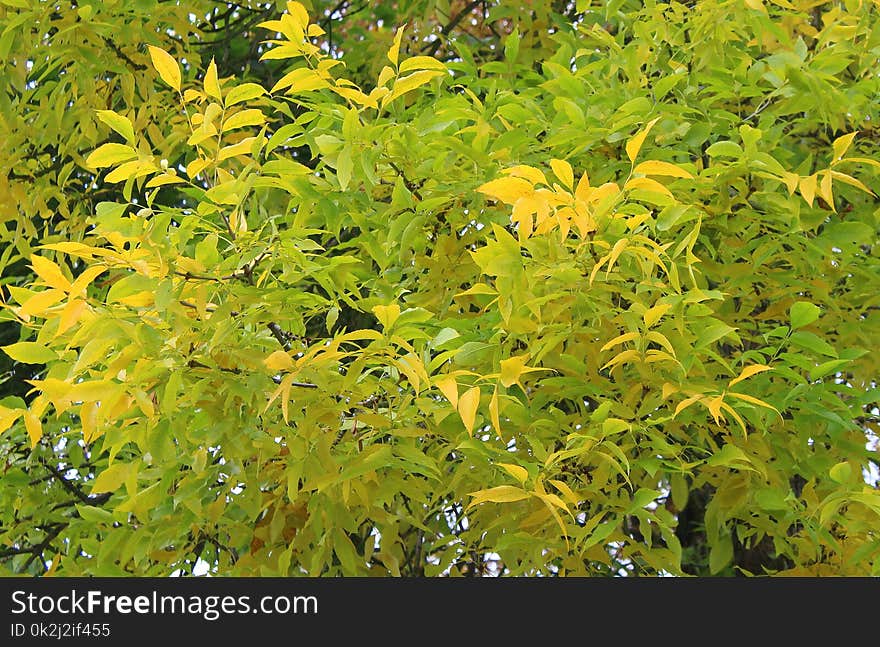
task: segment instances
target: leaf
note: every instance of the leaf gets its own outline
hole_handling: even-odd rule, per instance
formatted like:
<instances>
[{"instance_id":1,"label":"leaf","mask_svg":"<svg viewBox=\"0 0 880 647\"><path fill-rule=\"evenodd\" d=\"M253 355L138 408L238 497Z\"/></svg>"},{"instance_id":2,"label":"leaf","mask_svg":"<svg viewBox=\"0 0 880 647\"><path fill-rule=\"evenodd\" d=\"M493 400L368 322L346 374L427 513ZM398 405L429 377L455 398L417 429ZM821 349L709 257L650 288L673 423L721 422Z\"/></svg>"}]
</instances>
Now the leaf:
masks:
<instances>
[{"instance_id":1,"label":"leaf","mask_svg":"<svg viewBox=\"0 0 880 647\"><path fill-rule=\"evenodd\" d=\"M400 77L396 79L390 93L382 99L382 105L384 106L406 93L411 91L429 82L433 79L444 74L444 72L433 70L421 70L408 75L404 77Z\"/></svg>"},{"instance_id":2,"label":"leaf","mask_svg":"<svg viewBox=\"0 0 880 647\"><path fill-rule=\"evenodd\" d=\"M528 367L524 364L530 356L529 352L521 355L509 358L500 362L500 381L503 386L508 387L517 384L522 388L520 381L520 377L526 373L540 371L544 369Z\"/></svg>"},{"instance_id":3,"label":"leaf","mask_svg":"<svg viewBox=\"0 0 880 647\"><path fill-rule=\"evenodd\" d=\"M660 117L657 117L648 123L643 129L627 142L625 149L630 161L634 163L637 156L640 151L647 136L655 124L659 121Z\"/></svg>"},{"instance_id":4,"label":"leaf","mask_svg":"<svg viewBox=\"0 0 880 647\"><path fill-rule=\"evenodd\" d=\"M847 484L851 479L853 471L850 463L846 461L842 461L830 468L829 473L830 478L837 483L843 485Z\"/></svg>"},{"instance_id":5,"label":"leaf","mask_svg":"<svg viewBox=\"0 0 880 647\"><path fill-rule=\"evenodd\" d=\"M609 341L600 348L600 352L603 352L615 346L626 342L635 340L641 337L640 333L636 332L629 332L620 335Z\"/></svg>"},{"instance_id":6,"label":"leaf","mask_svg":"<svg viewBox=\"0 0 880 647\"><path fill-rule=\"evenodd\" d=\"M573 170L570 164L566 160L551 159L550 164L551 168L564 187L570 190L574 187L574 177Z\"/></svg>"},{"instance_id":7,"label":"leaf","mask_svg":"<svg viewBox=\"0 0 880 647\"><path fill-rule=\"evenodd\" d=\"M443 394L452 405L453 407L457 408L459 398L458 395L458 387L454 376L450 375L445 375L434 379L434 384Z\"/></svg>"},{"instance_id":8,"label":"leaf","mask_svg":"<svg viewBox=\"0 0 880 647\"><path fill-rule=\"evenodd\" d=\"M744 368L739 375L728 383L728 388L729 388L741 381L742 381L762 372L773 370L772 367L764 365L751 365Z\"/></svg>"},{"instance_id":9,"label":"leaf","mask_svg":"<svg viewBox=\"0 0 880 647\"><path fill-rule=\"evenodd\" d=\"M11 409L4 406L0 405L0 433L2 433L11 427L18 419L24 415L25 410L21 409Z\"/></svg>"},{"instance_id":10,"label":"leaf","mask_svg":"<svg viewBox=\"0 0 880 647\"><path fill-rule=\"evenodd\" d=\"M646 161L637 165L634 169L634 173L641 173L645 175L655 175L691 179L694 177L689 172L673 164L661 161Z\"/></svg>"},{"instance_id":11,"label":"leaf","mask_svg":"<svg viewBox=\"0 0 880 647\"><path fill-rule=\"evenodd\" d=\"M128 463L115 462L99 474L94 481L91 490L91 494L115 492L126 480L129 476L133 465Z\"/></svg>"},{"instance_id":12,"label":"leaf","mask_svg":"<svg viewBox=\"0 0 880 647\"><path fill-rule=\"evenodd\" d=\"M9 345L0 347L1 350L12 359L17 362L28 364L44 364L57 358L57 354L52 350L37 342L20 342Z\"/></svg>"},{"instance_id":13,"label":"leaf","mask_svg":"<svg viewBox=\"0 0 880 647\"><path fill-rule=\"evenodd\" d=\"M181 85L181 72L177 61L170 54L159 48L151 45L147 47L154 67L159 74L161 79L175 90L180 91Z\"/></svg>"},{"instance_id":14,"label":"leaf","mask_svg":"<svg viewBox=\"0 0 880 647\"><path fill-rule=\"evenodd\" d=\"M111 110L97 110L96 114L99 119L113 130L123 136L126 141L131 144L135 144L135 137L132 123L128 118Z\"/></svg>"},{"instance_id":15,"label":"leaf","mask_svg":"<svg viewBox=\"0 0 880 647\"><path fill-rule=\"evenodd\" d=\"M227 132L239 128L256 125L261 125L265 123L265 117L260 109L245 109L229 117L223 122L222 131Z\"/></svg>"},{"instance_id":16,"label":"leaf","mask_svg":"<svg viewBox=\"0 0 880 647\"><path fill-rule=\"evenodd\" d=\"M476 413L479 405L480 397L480 388L475 386L467 390L460 396L457 408L463 423L469 434L472 433L476 418Z\"/></svg>"},{"instance_id":17,"label":"leaf","mask_svg":"<svg viewBox=\"0 0 880 647\"><path fill-rule=\"evenodd\" d=\"M714 575L718 573L728 565L733 560L733 547L732 538L729 533L725 532L717 538L717 541L710 545L709 564L710 573Z\"/></svg>"},{"instance_id":18,"label":"leaf","mask_svg":"<svg viewBox=\"0 0 880 647\"><path fill-rule=\"evenodd\" d=\"M817 189L817 175L815 174L805 177L801 177L799 181L799 187L801 194L807 203L812 207Z\"/></svg>"},{"instance_id":19,"label":"leaf","mask_svg":"<svg viewBox=\"0 0 880 647\"><path fill-rule=\"evenodd\" d=\"M711 157L726 157L741 158L744 154L744 152L740 146L734 142L730 141L720 141L713 144L706 149L706 154Z\"/></svg>"},{"instance_id":20,"label":"leaf","mask_svg":"<svg viewBox=\"0 0 880 647\"><path fill-rule=\"evenodd\" d=\"M320 76L316 71L306 67L302 67L294 70L284 75L271 89L272 93L289 89L287 94L325 89L330 87L328 81Z\"/></svg>"},{"instance_id":21,"label":"leaf","mask_svg":"<svg viewBox=\"0 0 880 647\"><path fill-rule=\"evenodd\" d=\"M108 143L101 146L90 154L85 161L86 165L91 168L102 168L112 166L133 159L138 155L136 150L130 146L117 143Z\"/></svg>"},{"instance_id":22,"label":"leaf","mask_svg":"<svg viewBox=\"0 0 880 647\"><path fill-rule=\"evenodd\" d=\"M43 284L49 287L69 292L71 288L71 283L64 275L60 267L48 258L35 254L30 257L31 267L40 279Z\"/></svg>"},{"instance_id":23,"label":"leaf","mask_svg":"<svg viewBox=\"0 0 880 647\"><path fill-rule=\"evenodd\" d=\"M504 177L486 183L478 187L477 191L507 204L513 204L518 200L524 196L531 195L534 191L533 185L528 181L520 178L512 177Z\"/></svg>"},{"instance_id":24,"label":"leaf","mask_svg":"<svg viewBox=\"0 0 880 647\"><path fill-rule=\"evenodd\" d=\"M501 434L501 426L499 412L499 408L498 387L496 383L489 405L490 419L494 428L500 437Z\"/></svg>"},{"instance_id":25,"label":"leaf","mask_svg":"<svg viewBox=\"0 0 880 647\"><path fill-rule=\"evenodd\" d=\"M468 493L474 499L468 504L467 509L478 505L485 502L502 503L514 502L530 498L531 495L523 489L512 486L503 485L484 490Z\"/></svg>"},{"instance_id":26,"label":"leaf","mask_svg":"<svg viewBox=\"0 0 880 647\"><path fill-rule=\"evenodd\" d=\"M398 64L400 45L401 47L401 41L406 25L406 24L399 26L396 32L390 49L388 50L387 55L388 59L396 68Z\"/></svg>"},{"instance_id":27,"label":"leaf","mask_svg":"<svg viewBox=\"0 0 880 647\"><path fill-rule=\"evenodd\" d=\"M222 101L222 93L218 78L217 66L216 65L213 57L212 57L205 75L203 85L207 95L220 101Z\"/></svg>"},{"instance_id":28,"label":"leaf","mask_svg":"<svg viewBox=\"0 0 880 647\"><path fill-rule=\"evenodd\" d=\"M31 448L35 447L39 442L43 435L42 423L39 417L30 410L24 411L25 428L31 442Z\"/></svg>"},{"instance_id":29,"label":"leaf","mask_svg":"<svg viewBox=\"0 0 880 647\"><path fill-rule=\"evenodd\" d=\"M839 161L850 147L859 131L856 131L842 136L835 139L832 145L833 151L833 162Z\"/></svg>"},{"instance_id":30,"label":"leaf","mask_svg":"<svg viewBox=\"0 0 880 647\"><path fill-rule=\"evenodd\" d=\"M400 64L399 71L402 74L411 70L437 70L443 72L447 71L446 65L442 62L433 57L427 56L416 56L407 59Z\"/></svg>"},{"instance_id":31,"label":"leaf","mask_svg":"<svg viewBox=\"0 0 880 647\"><path fill-rule=\"evenodd\" d=\"M254 83L245 83L229 90L225 99L225 105L227 108L232 106L264 95L266 91L261 85Z\"/></svg>"},{"instance_id":32,"label":"leaf","mask_svg":"<svg viewBox=\"0 0 880 647\"><path fill-rule=\"evenodd\" d=\"M643 316L644 323L646 328L650 328L660 320L672 307L670 304L665 303L656 305L648 309Z\"/></svg>"},{"instance_id":33,"label":"leaf","mask_svg":"<svg viewBox=\"0 0 880 647\"><path fill-rule=\"evenodd\" d=\"M790 320L792 329L797 329L803 327L812 323L818 319L821 312L820 308L809 302L802 301L792 305L790 309Z\"/></svg>"},{"instance_id":34,"label":"leaf","mask_svg":"<svg viewBox=\"0 0 880 647\"><path fill-rule=\"evenodd\" d=\"M505 463L497 463L497 465L506 471L517 480L520 484L524 484L530 475L527 470L521 466L515 464Z\"/></svg>"},{"instance_id":35,"label":"leaf","mask_svg":"<svg viewBox=\"0 0 880 647\"><path fill-rule=\"evenodd\" d=\"M281 350L277 350L263 360L263 364L271 371L285 371L294 368L295 364L292 358L288 352Z\"/></svg>"},{"instance_id":36,"label":"leaf","mask_svg":"<svg viewBox=\"0 0 880 647\"><path fill-rule=\"evenodd\" d=\"M387 306L382 305L378 305L372 308L372 312L377 318L387 334L399 317L401 312L398 304L392 304Z\"/></svg>"}]
</instances>

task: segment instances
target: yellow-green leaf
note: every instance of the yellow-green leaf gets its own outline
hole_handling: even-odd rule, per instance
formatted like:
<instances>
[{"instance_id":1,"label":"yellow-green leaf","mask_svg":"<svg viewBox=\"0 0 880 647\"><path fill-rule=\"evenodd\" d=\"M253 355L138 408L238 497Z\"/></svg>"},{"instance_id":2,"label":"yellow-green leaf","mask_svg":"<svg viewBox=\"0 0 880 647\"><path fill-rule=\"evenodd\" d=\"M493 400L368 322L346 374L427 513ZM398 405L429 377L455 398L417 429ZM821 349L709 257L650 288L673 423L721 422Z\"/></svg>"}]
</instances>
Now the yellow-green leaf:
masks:
<instances>
[{"instance_id":1,"label":"yellow-green leaf","mask_svg":"<svg viewBox=\"0 0 880 647\"><path fill-rule=\"evenodd\" d=\"M384 106L400 96L417 88L429 82L436 77L444 74L444 72L433 70L421 70L397 79L392 87L391 92L382 99L382 105Z\"/></svg>"},{"instance_id":2,"label":"yellow-green leaf","mask_svg":"<svg viewBox=\"0 0 880 647\"><path fill-rule=\"evenodd\" d=\"M223 122L222 131L227 132L239 128L248 126L261 125L265 123L265 117L260 109L245 109L229 117Z\"/></svg>"},{"instance_id":3,"label":"yellow-green leaf","mask_svg":"<svg viewBox=\"0 0 880 647\"><path fill-rule=\"evenodd\" d=\"M160 48L153 46L148 46L148 48L152 61L154 67L159 74L161 79L174 89L179 91L181 87L181 72L178 62L169 54Z\"/></svg>"},{"instance_id":4,"label":"yellow-green leaf","mask_svg":"<svg viewBox=\"0 0 880 647\"><path fill-rule=\"evenodd\" d=\"M254 83L245 83L229 90L225 99L225 106L230 107L239 103L247 101L264 95L266 91L261 85Z\"/></svg>"},{"instance_id":5,"label":"yellow-green leaf","mask_svg":"<svg viewBox=\"0 0 880 647\"><path fill-rule=\"evenodd\" d=\"M416 56L407 59L400 64L399 71L402 74L411 70L436 70L444 72L448 69L445 64L435 58L428 56Z\"/></svg>"},{"instance_id":6,"label":"yellow-green leaf","mask_svg":"<svg viewBox=\"0 0 880 647\"><path fill-rule=\"evenodd\" d=\"M134 132L132 122L126 117L111 110L97 110L96 114L99 119L113 130L123 136L127 143L134 144L135 140Z\"/></svg>"},{"instance_id":7,"label":"yellow-green leaf","mask_svg":"<svg viewBox=\"0 0 880 647\"><path fill-rule=\"evenodd\" d=\"M376 316L386 332L392 327L400 315L400 307L396 304L391 304L387 306L381 305L373 307L372 311Z\"/></svg>"},{"instance_id":8,"label":"yellow-green leaf","mask_svg":"<svg viewBox=\"0 0 880 647\"><path fill-rule=\"evenodd\" d=\"M90 154L85 161L86 165L91 168L103 168L118 164L132 159L137 157L137 151L132 147L127 145L116 143L108 143L101 146Z\"/></svg>"},{"instance_id":9,"label":"yellow-green leaf","mask_svg":"<svg viewBox=\"0 0 880 647\"><path fill-rule=\"evenodd\" d=\"M52 350L37 342L20 342L2 347L0 349L14 361L29 364L43 364L57 358L57 354Z\"/></svg>"},{"instance_id":10,"label":"yellow-green leaf","mask_svg":"<svg viewBox=\"0 0 880 647\"><path fill-rule=\"evenodd\" d=\"M485 502L503 503L514 502L526 499L532 495L520 488L512 486L503 485L484 490L468 493L473 498L467 507L470 508Z\"/></svg>"},{"instance_id":11,"label":"yellow-green leaf","mask_svg":"<svg viewBox=\"0 0 880 647\"><path fill-rule=\"evenodd\" d=\"M11 409L0 405L0 433L2 433L11 427L26 411L22 409Z\"/></svg>"},{"instance_id":12,"label":"yellow-green leaf","mask_svg":"<svg viewBox=\"0 0 880 647\"><path fill-rule=\"evenodd\" d=\"M115 492L126 480L129 476L133 465L128 463L123 463L115 462L97 476L94 481L91 490L91 494Z\"/></svg>"}]
</instances>

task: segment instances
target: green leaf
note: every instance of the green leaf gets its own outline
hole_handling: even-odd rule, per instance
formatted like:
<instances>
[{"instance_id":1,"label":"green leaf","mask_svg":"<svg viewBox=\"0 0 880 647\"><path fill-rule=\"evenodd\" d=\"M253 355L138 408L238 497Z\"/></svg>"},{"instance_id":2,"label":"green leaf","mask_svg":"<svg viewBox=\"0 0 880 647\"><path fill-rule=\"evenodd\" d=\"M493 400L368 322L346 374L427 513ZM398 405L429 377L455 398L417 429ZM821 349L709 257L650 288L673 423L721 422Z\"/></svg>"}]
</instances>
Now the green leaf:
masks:
<instances>
[{"instance_id":1,"label":"green leaf","mask_svg":"<svg viewBox=\"0 0 880 647\"><path fill-rule=\"evenodd\" d=\"M803 327L812 323L818 319L821 312L820 308L811 303L802 301L792 305L790 309L790 320L792 329L797 329Z\"/></svg>"},{"instance_id":2,"label":"green leaf","mask_svg":"<svg viewBox=\"0 0 880 647\"><path fill-rule=\"evenodd\" d=\"M120 134L130 144L134 145L135 141L135 137L132 123L128 118L111 110L97 110L96 114L98 118L116 132Z\"/></svg>"}]
</instances>

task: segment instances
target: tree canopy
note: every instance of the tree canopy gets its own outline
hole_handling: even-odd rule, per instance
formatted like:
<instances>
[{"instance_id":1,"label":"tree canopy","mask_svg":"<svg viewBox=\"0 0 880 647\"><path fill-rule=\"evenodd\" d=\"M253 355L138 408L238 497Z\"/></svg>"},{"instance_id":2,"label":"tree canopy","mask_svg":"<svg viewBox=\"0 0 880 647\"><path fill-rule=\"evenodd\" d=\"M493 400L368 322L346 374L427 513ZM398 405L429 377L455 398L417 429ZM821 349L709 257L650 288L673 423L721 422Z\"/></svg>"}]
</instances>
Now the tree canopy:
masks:
<instances>
[{"instance_id":1,"label":"tree canopy","mask_svg":"<svg viewBox=\"0 0 880 647\"><path fill-rule=\"evenodd\" d=\"M7 573L116 576L192 573L199 562L213 574L242 576L343 575L880 575L880 413L877 392L880 292L877 234L880 2L804 0L537 2L532 0L367 2L77 1L0 0L0 58L6 61L0 103L0 251L4 383L0 384L0 567Z\"/></svg>"}]
</instances>

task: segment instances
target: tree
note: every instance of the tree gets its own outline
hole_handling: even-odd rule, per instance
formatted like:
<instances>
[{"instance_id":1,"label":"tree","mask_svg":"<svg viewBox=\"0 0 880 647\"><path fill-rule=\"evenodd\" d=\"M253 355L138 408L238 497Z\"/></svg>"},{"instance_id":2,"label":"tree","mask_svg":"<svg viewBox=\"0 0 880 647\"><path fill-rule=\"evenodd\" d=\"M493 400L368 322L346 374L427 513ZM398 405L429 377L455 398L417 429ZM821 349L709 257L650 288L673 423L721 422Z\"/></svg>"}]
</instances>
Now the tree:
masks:
<instances>
[{"instance_id":1,"label":"tree","mask_svg":"<svg viewBox=\"0 0 880 647\"><path fill-rule=\"evenodd\" d=\"M2 201L12 223L4 256L4 315L16 338L2 348L22 376L0 403L3 478L0 490L0 560L9 572L157 576L192 569L200 558L219 575L435 575L880 574L876 361L878 334L876 62L878 7L868 2L593 3L423 2L373 10L344 3L134 3L132 7L5 2L0 51L17 53L1 114L11 125Z\"/></svg>"}]
</instances>

